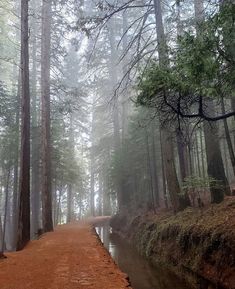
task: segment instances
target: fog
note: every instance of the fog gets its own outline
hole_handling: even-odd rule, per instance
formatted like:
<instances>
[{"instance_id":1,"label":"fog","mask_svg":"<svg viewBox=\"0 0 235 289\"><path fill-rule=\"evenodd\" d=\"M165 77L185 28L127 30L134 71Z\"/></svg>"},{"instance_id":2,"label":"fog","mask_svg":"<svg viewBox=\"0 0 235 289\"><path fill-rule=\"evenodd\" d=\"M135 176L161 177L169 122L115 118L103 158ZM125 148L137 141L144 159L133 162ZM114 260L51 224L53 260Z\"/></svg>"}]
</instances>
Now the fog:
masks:
<instances>
[{"instance_id":1,"label":"fog","mask_svg":"<svg viewBox=\"0 0 235 289\"><path fill-rule=\"evenodd\" d=\"M162 3L158 0L146 1L92 1L86 0L30 1L28 13L26 1L2 0L0 6L0 145L0 227L1 251L15 250L20 243L19 235L24 238L24 234L32 239L37 238L41 231L50 231L57 225L92 216L123 214L154 214L166 209L175 213L189 207L203 207L210 203L219 203L233 191L235 167L234 144L234 34L229 9L219 7L219 1L170 1ZM25 24L28 19L28 30Z\"/></svg>"}]
</instances>

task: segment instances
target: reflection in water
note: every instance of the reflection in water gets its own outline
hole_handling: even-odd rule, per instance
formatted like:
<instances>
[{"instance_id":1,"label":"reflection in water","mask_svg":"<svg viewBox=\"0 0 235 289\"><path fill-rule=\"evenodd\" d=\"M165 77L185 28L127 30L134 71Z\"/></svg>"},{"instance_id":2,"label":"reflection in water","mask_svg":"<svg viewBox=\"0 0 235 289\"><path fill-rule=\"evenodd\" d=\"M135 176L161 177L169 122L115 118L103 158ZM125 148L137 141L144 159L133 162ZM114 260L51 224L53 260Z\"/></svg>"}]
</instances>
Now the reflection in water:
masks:
<instances>
[{"instance_id":1,"label":"reflection in water","mask_svg":"<svg viewBox=\"0 0 235 289\"><path fill-rule=\"evenodd\" d=\"M154 267L143 257L129 244L124 240L115 234L110 233L109 226L103 227L95 228L100 237L104 245L109 251L111 255L122 271L126 273L129 277L133 289L191 289L188 285L174 274L165 268L160 266Z\"/></svg>"}]
</instances>

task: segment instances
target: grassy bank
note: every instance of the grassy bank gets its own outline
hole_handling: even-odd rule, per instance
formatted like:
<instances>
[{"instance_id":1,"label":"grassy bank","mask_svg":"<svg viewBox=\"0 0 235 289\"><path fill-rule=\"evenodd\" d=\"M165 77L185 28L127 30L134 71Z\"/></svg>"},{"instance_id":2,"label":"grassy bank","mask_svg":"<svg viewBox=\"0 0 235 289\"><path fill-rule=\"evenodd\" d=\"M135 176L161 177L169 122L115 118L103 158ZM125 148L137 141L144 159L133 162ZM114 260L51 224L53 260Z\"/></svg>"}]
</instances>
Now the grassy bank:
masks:
<instances>
[{"instance_id":1,"label":"grassy bank","mask_svg":"<svg viewBox=\"0 0 235 289\"><path fill-rule=\"evenodd\" d=\"M235 289L235 198L231 197L226 199L223 203L216 205L212 205L202 210L195 208L189 208L184 211L174 215L170 212L160 212L155 215L143 215L133 217L129 215L118 215L113 218L111 222L113 229L134 244L140 252L154 263L163 263L170 267L179 274L186 276L197 286L195 277L199 278L201 288L208 288L209 283L216 288Z\"/></svg>"}]
</instances>

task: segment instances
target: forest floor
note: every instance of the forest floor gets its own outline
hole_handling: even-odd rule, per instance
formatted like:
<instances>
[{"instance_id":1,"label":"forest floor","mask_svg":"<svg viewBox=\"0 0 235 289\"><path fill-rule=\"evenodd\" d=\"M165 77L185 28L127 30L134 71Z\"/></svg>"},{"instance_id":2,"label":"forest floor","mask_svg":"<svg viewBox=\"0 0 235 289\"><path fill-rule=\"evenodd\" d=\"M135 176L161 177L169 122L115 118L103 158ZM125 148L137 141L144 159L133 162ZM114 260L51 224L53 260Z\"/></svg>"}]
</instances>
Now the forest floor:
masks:
<instances>
[{"instance_id":1,"label":"forest floor","mask_svg":"<svg viewBox=\"0 0 235 289\"><path fill-rule=\"evenodd\" d=\"M23 251L5 254L8 258L0 261L0 288L3 289L89 289L119 289L130 288L126 275L121 272L99 240L91 224L94 220L90 220L85 222L76 222L66 225L58 226L55 231L41 236L39 240L31 241ZM94 221L97 222L102 222L102 218Z\"/></svg>"}]
</instances>

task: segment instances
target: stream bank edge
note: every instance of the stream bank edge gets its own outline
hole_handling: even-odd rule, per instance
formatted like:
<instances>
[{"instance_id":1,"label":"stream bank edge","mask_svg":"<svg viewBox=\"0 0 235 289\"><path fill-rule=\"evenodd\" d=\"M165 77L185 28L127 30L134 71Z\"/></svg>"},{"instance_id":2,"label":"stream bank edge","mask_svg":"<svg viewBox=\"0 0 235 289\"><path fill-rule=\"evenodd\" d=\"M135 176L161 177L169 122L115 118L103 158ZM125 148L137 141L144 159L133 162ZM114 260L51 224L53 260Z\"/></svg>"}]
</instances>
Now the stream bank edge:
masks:
<instances>
[{"instance_id":1,"label":"stream bank edge","mask_svg":"<svg viewBox=\"0 0 235 289\"><path fill-rule=\"evenodd\" d=\"M223 203L216 205L211 205L204 209L203 211L197 208L189 208L175 215L171 212L167 211L162 211L155 214L140 214L136 216L130 214L118 214L111 219L111 226L113 230L133 244L137 250L154 264L162 263L178 274L184 277L193 287L203 289L211 288L226 289L235 289L235 197L227 197Z\"/></svg>"}]
</instances>

